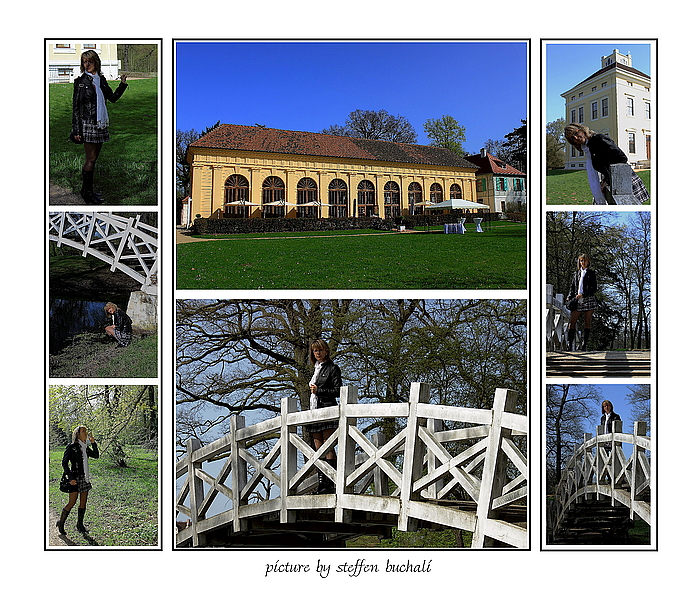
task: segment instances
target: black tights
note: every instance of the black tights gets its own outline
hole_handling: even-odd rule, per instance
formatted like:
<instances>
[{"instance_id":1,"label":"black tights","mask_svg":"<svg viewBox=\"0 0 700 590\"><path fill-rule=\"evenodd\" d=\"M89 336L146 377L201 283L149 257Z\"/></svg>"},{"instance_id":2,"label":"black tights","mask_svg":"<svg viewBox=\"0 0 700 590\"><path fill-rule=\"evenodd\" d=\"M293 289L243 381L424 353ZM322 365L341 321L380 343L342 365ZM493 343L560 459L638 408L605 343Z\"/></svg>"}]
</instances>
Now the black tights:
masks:
<instances>
[{"instance_id":1,"label":"black tights","mask_svg":"<svg viewBox=\"0 0 700 590\"><path fill-rule=\"evenodd\" d=\"M572 311L570 316L570 320L569 329L575 329L578 320L581 313L583 313L584 317L584 329L590 329L592 321L593 310L588 310L583 312L576 311Z\"/></svg>"},{"instance_id":2,"label":"black tights","mask_svg":"<svg viewBox=\"0 0 700 590\"><path fill-rule=\"evenodd\" d=\"M84 145L85 156L85 160L82 169L83 172L89 172L94 170L95 164L99 156L102 147L102 143L90 143L86 142L82 145Z\"/></svg>"},{"instance_id":3,"label":"black tights","mask_svg":"<svg viewBox=\"0 0 700 590\"><path fill-rule=\"evenodd\" d=\"M311 435L313 439L314 445L317 450L321 447L326 440L328 440L333 433L335 429L328 429L318 432L312 432ZM331 460L336 458L333 448L331 448L326 455L324 459Z\"/></svg>"}]
</instances>

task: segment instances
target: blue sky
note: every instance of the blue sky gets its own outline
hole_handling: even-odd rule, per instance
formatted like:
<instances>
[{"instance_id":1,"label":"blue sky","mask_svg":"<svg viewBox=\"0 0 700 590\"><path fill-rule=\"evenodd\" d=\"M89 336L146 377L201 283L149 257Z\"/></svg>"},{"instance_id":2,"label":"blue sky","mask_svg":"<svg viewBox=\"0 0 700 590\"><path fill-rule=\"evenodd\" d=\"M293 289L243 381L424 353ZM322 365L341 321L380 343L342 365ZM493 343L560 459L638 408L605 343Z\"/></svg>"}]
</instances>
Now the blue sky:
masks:
<instances>
[{"instance_id":1,"label":"blue sky","mask_svg":"<svg viewBox=\"0 0 700 590\"><path fill-rule=\"evenodd\" d=\"M615 412L620 415L623 423L623 432L628 433L632 433L633 421L630 414L631 408L626 398L627 394L632 393L626 384L596 384L601 390L603 399L611 400ZM595 418L590 431L594 436L596 432L595 428L599 423L603 411L598 411ZM648 425L648 432L651 425Z\"/></svg>"},{"instance_id":2,"label":"blue sky","mask_svg":"<svg viewBox=\"0 0 700 590\"><path fill-rule=\"evenodd\" d=\"M615 49L624 54L632 53L632 67L650 76L651 47L649 43L620 43L588 44L584 43L568 44L548 43L544 49L546 82L545 98L546 102L546 122L550 122L564 116L565 101L560 95L588 77L601 68L601 57L610 55Z\"/></svg>"},{"instance_id":3,"label":"blue sky","mask_svg":"<svg viewBox=\"0 0 700 590\"><path fill-rule=\"evenodd\" d=\"M477 152L488 139L501 140L527 117L527 44L523 42L315 42L178 42L176 46L176 127L180 130L203 130L217 122L247 125L261 124L272 128L317 132L333 124L343 125L350 112L357 110L386 110L389 114L405 116L418 133L418 143L429 144L423 129L424 121L450 115L466 128L466 142L462 145L468 152Z\"/></svg>"}]
</instances>

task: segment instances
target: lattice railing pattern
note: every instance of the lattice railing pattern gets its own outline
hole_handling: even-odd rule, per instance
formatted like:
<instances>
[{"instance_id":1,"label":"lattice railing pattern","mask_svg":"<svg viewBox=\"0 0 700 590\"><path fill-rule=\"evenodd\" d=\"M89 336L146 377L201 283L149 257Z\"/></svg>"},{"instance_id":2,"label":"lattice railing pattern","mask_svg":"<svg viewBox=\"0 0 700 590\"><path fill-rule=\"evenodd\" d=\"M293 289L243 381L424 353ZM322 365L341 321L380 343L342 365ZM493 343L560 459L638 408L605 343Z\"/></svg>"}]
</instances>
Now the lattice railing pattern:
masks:
<instances>
[{"instance_id":1,"label":"lattice railing pattern","mask_svg":"<svg viewBox=\"0 0 700 590\"><path fill-rule=\"evenodd\" d=\"M565 296L562 294L554 294L554 285L546 284L546 313L545 326L547 350L551 351L564 350L564 344L567 336L570 313L564 304Z\"/></svg>"},{"instance_id":2,"label":"lattice railing pattern","mask_svg":"<svg viewBox=\"0 0 700 590\"><path fill-rule=\"evenodd\" d=\"M528 460L516 441L527 444L528 416L514 413L517 393L497 388L492 409L477 409L429 404L429 384L413 383L408 403L358 404L357 387L342 387L339 406L298 412L293 398L282 399L280 416L247 427L242 416L232 417L230 433L202 448L197 440L189 440L186 455L177 463L176 478L186 477L176 499L177 511L188 516L192 525L178 534L178 543L191 539L194 546L206 545L206 532L230 522L234 532L247 531L247 519L279 511L280 524L294 522L297 511L317 508L334 509L336 523L349 522L353 509L395 515L400 530L410 530L416 521L423 520L473 532L472 547L488 546L495 539L516 547L528 546L527 526L510 523L498 518L498 510L514 504L524 505L528 491ZM335 419L340 425L331 438L316 451L299 435L302 426ZM368 439L357 426L358 420L394 418L404 426L387 442L379 434ZM476 502L476 511L458 510L435 503L455 492ZM336 482L336 494L310 495L315 485L318 469ZM223 495L232 506L212 515L211 506L217 495ZM321 459L334 446L338 457L337 470ZM272 439L263 452L255 453L255 441ZM218 473L209 475L205 466L217 460Z\"/></svg>"},{"instance_id":3,"label":"lattice railing pattern","mask_svg":"<svg viewBox=\"0 0 700 590\"><path fill-rule=\"evenodd\" d=\"M49 216L49 239L59 246L66 245L80 250L84 257L88 254L108 263L112 271L120 270L140 283L144 292L157 294L158 248L158 229L140 221L139 217L124 217L113 214L90 212L83 213L65 212L51 212Z\"/></svg>"},{"instance_id":4,"label":"lattice railing pattern","mask_svg":"<svg viewBox=\"0 0 700 590\"><path fill-rule=\"evenodd\" d=\"M646 435L647 426L646 422L635 422L632 434L622 433L622 422L616 421L613 425L613 433L603 434L603 426L598 426L597 435L586 434L584 442L578 447L567 463L555 493L555 501L554 528L558 527L565 516L566 511L575 503L590 498L609 497L612 505L629 507L631 519L640 518L651 524L651 508L648 500L651 482L651 471L650 462L651 442L650 437ZM629 450L626 456L624 444Z\"/></svg>"}]
</instances>

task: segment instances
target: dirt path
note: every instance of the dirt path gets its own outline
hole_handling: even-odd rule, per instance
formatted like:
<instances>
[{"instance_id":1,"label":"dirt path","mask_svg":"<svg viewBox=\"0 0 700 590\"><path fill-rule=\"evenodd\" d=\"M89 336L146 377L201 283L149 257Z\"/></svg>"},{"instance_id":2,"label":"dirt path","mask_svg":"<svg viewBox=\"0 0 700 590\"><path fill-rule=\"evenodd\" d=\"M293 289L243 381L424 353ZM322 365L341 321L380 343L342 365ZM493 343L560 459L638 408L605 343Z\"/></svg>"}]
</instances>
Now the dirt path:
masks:
<instances>
[{"instance_id":1,"label":"dirt path","mask_svg":"<svg viewBox=\"0 0 700 590\"><path fill-rule=\"evenodd\" d=\"M85 201L78 195L73 194L69 189L50 183L49 192L49 205L85 205Z\"/></svg>"},{"instance_id":2,"label":"dirt path","mask_svg":"<svg viewBox=\"0 0 700 590\"><path fill-rule=\"evenodd\" d=\"M67 533L66 535L60 535L55 524L59 520L59 515L50 507L48 515L48 523L47 521L49 536L49 546L74 546L79 544L70 538L72 533L69 532L69 529L66 529ZM70 522L66 524L70 527ZM70 516L74 516L72 512Z\"/></svg>"}]
</instances>

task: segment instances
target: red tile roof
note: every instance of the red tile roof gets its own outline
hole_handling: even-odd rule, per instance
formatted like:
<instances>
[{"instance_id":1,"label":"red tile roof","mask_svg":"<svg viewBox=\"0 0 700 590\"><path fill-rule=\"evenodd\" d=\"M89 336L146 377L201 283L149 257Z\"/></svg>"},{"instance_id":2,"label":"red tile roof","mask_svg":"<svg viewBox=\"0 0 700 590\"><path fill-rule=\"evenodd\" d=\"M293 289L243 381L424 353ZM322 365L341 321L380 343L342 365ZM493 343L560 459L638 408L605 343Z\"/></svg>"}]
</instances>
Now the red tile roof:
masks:
<instances>
[{"instance_id":1,"label":"red tile roof","mask_svg":"<svg viewBox=\"0 0 700 590\"><path fill-rule=\"evenodd\" d=\"M267 153L333 157L347 159L358 159L428 165L435 165L474 169L476 166L447 149L430 146L363 139L307 132L282 130L263 127L223 124L191 143L188 148L209 148L263 152Z\"/></svg>"},{"instance_id":2,"label":"red tile roof","mask_svg":"<svg viewBox=\"0 0 700 590\"><path fill-rule=\"evenodd\" d=\"M477 175L490 173L504 175L525 176L525 173L521 172L510 165L495 157L487 152L485 158L479 154L475 155L465 156L465 159L478 166Z\"/></svg>"}]
</instances>

